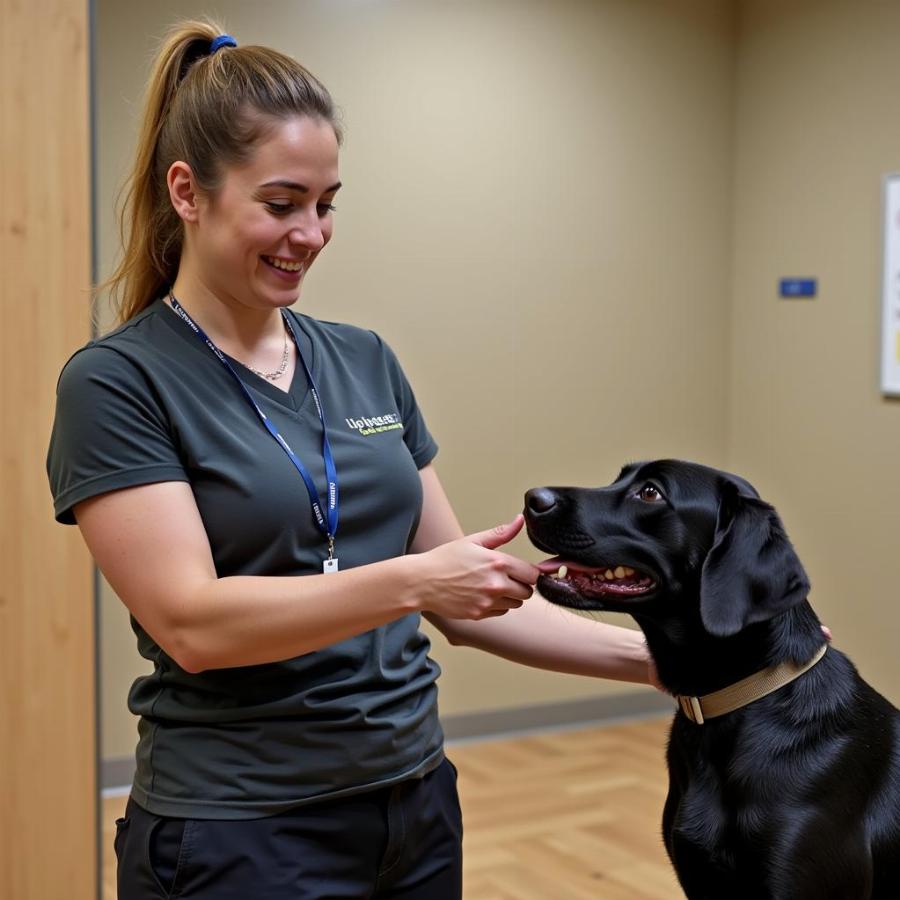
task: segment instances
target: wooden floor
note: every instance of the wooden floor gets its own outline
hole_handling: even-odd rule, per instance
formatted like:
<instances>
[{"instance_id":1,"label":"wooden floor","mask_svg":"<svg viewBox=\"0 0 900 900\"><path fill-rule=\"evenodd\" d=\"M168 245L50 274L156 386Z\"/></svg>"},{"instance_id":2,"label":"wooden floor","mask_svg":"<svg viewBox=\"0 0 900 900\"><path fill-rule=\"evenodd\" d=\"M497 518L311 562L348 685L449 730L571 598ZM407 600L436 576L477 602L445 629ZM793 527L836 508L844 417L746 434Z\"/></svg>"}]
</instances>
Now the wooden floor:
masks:
<instances>
[{"instance_id":1,"label":"wooden floor","mask_svg":"<svg viewBox=\"0 0 900 900\"><path fill-rule=\"evenodd\" d=\"M506 739L451 745L447 752L460 771L459 785L465 824L465 900L676 900L683 897L665 855L660 836L660 817L668 783L663 756L669 717L635 723L538 734ZM114 821L125 805L125 797L104 799L104 900L115 900L113 836Z\"/></svg>"}]
</instances>

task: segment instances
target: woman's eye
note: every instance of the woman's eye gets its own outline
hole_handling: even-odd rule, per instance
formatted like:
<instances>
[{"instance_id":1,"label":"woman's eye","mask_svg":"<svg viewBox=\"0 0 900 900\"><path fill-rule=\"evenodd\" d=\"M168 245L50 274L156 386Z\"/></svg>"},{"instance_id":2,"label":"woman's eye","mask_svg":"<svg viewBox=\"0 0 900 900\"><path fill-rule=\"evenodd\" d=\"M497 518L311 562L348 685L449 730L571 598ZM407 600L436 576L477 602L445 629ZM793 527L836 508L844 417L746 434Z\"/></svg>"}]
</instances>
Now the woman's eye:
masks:
<instances>
[{"instance_id":1,"label":"woman's eye","mask_svg":"<svg viewBox=\"0 0 900 900\"><path fill-rule=\"evenodd\" d=\"M288 215L294 208L294 204L281 202L269 201L264 201L264 204L269 211L276 215ZM335 205L328 203L322 203L317 205L317 211L319 215L325 215L336 210Z\"/></svg>"},{"instance_id":2,"label":"woman's eye","mask_svg":"<svg viewBox=\"0 0 900 900\"><path fill-rule=\"evenodd\" d=\"M653 485L647 484L639 491L639 497L646 502L658 502L663 499L662 495L658 489Z\"/></svg>"}]
</instances>

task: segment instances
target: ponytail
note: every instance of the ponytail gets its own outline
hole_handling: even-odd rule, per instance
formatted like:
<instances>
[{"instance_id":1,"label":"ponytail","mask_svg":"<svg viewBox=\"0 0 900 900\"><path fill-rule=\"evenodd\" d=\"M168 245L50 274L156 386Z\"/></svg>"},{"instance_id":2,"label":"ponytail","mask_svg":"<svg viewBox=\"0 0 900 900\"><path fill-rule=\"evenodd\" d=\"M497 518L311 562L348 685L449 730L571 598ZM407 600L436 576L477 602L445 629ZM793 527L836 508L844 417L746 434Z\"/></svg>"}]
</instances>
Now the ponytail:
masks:
<instances>
[{"instance_id":1,"label":"ponytail","mask_svg":"<svg viewBox=\"0 0 900 900\"><path fill-rule=\"evenodd\" d=\"M177 159L188 163L198 188L212 194L220 184L224 166L246 162L272 122L292 116L308 116L330 123L340 143L342 136L334 104L325 87L298 62L276 51L258 46L240 47L212 21L187 21L174 27L163 40L150 77L133 168L126 182L124 199L119 216L123 255L113 275L96 290L108 289L120 324L145 309L174 282L180 262L184 228L171 203L166 180L168 169Z\"/></svg>"}]
</instances>

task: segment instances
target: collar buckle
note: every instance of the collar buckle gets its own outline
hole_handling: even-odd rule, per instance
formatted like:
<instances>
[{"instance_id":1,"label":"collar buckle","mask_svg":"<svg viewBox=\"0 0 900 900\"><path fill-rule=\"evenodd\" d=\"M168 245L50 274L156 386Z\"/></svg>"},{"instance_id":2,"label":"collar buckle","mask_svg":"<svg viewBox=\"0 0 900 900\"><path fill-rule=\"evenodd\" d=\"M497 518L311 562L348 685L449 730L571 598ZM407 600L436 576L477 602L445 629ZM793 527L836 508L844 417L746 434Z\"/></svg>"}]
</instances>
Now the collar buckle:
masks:
<instances>
[{"instance_id":1,"label":"collar buckle","mask_svg":"<svg viewBox=\"0 0 900 900\"><path fill-rule=\"evenodd\" d=\"M695 724L701 725L705 722L700 701L698 697L681 695L677 698L682 711L689 720Z\"/></svg>"}]
</instances>

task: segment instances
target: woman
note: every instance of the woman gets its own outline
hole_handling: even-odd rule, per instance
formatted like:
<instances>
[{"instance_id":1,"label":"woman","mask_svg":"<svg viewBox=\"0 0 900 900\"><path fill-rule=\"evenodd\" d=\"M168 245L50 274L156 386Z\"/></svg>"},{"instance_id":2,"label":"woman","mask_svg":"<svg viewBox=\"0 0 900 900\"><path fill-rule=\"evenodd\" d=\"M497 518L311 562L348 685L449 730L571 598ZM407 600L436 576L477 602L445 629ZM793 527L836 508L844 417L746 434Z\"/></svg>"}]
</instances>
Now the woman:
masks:
<instances>
[{"instance_id":1,"label":"woman","mask_svg":"<svg viewBox=\"0 0 900 900\"><path fill-rule=\"evenodd\" d=\"M119 897L266 898L378 897L439 899L461 897L461 826L454 771L443 755L434 681L439 673L417 624L423 614L451 640L542 668L647 683L651 673L640 633L563 615L532 594L538 568L499 549L520 531L522 520L464 537L432 465L437 449L395 356L374 333L290 313L307 271L331 237L341 131L326 88L296 62L265 47L241 47L212 24L192 22L177 27L162 45L151 81L126 212L129 228L123 260L110 283L120 299L121 327L74 354L62 373L48 464L58 520L78 525L102 572L131 612L140 651L155 667L130 690L129 708L140 717L136 777L125 817L118 824Z\"/></svg>"}]
</instances>

